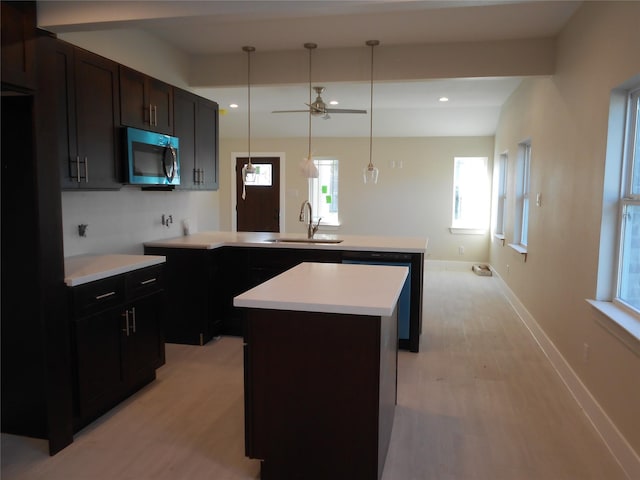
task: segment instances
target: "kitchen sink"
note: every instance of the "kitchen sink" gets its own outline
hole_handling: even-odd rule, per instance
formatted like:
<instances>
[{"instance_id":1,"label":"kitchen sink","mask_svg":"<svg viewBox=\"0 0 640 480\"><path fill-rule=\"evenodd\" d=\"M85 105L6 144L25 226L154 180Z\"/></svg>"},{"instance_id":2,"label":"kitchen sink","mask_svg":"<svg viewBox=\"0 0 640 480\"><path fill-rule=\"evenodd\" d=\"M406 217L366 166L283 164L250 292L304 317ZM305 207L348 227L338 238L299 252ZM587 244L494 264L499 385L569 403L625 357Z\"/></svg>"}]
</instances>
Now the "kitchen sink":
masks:
<instances>
[{"instance_id":1,"label":"kitchen sink","mask_svg":"<svg viewBox=\"0 0 640 480\"><path fill-rule=\"evenodd\" d=\"M341 239L333 239L313 238L309 239L305 238L276 238L272 239L265 240L268 242L275 243L315 243L332 244L336 244L344 241Z\"/></svg>"}]
</instances>

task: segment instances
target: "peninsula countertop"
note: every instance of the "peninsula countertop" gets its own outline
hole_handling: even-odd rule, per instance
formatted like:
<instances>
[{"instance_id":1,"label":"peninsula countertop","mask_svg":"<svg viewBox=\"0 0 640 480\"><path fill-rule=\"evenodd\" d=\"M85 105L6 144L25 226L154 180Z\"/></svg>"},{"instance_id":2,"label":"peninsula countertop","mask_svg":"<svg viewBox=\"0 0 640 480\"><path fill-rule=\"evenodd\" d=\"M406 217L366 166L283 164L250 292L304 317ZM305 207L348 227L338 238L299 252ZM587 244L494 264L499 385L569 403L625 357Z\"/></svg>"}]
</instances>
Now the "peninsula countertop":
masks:
<instances>
[{"instance_id":1,"label":"peninsula countertop","mask_svg":"<svg viewBox=\"0 0 640 480\"><path fill-rule=\"evenodd\" d=\"M364 251L416 253L426 253L428 239L423 237L375 236L331 234L316 234L312 240L308 240L305 234L258 232L235 232L213 231L196 233L190 235L144 242L144 246L166 248L205 249L213 249L225 246L239 246L273 248L287 248Z\"/></svg>"},{"instance_id":2,"label":"peninsula countertop","mask_svg":"<svg viewBox=\"0 0 640 480\"><path fill-rule=\"evenodd\" d=\"M392 266L322 263L304 262L279 275L235 297L233 302L235 307L242 307L281 310L381 316L391 316L408 273L408 267Z\"/></svg>"},{"instance_id":3,"label":"peninsula countertop","mask_svg":"<svg viewBox=\"0 0 640 480\"><path fill-rule=\"evenodd\" d=\"M68 286L75 286L142 268L159 264L165 263L166 257L162 256L152 255L107 254L106 254L101 255L81 255L68 257L64 259L65 273L65 284Z\"/></svg>"}]
</instances>

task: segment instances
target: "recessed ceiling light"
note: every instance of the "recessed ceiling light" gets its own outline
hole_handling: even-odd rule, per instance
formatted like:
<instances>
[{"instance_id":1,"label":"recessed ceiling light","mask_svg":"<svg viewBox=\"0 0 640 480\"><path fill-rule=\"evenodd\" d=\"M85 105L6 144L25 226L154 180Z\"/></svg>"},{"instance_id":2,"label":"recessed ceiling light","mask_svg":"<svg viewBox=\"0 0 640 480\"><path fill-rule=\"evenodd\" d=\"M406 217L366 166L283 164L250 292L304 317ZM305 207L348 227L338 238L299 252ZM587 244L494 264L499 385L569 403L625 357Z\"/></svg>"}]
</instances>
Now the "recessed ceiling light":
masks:
<instances>
[{"instance_id":1,"label":"recessed ceiling light","mask_svg":"<svg viewBox=\"0 0 640 480\"><path fill-rule=\"evenodd\" d=\"M339 102L335 100L331 100L329 103L331 104L329 105L338 105L339 103Z\"/></svg>"},{"instance_id":2,"label":"recessed ceiling light","mask_svg":"<svg viewBox=\"0 0 640 480\"><path fill-rule=\"evenodd\" d=\"M231 109L232 108L238 108L238 104L233 103L229 105Z\"/></svg>"},{"instance_id":3,"label":"recessed ceiling light","mask_svg":"<svg viewBox=\"0 0 640 480\"><path fill-rule=\"evenodd\" d=\"M450 98L443 96L439 98L439 101L442 102L448 102Z\"/></svg>"}]
</instances>

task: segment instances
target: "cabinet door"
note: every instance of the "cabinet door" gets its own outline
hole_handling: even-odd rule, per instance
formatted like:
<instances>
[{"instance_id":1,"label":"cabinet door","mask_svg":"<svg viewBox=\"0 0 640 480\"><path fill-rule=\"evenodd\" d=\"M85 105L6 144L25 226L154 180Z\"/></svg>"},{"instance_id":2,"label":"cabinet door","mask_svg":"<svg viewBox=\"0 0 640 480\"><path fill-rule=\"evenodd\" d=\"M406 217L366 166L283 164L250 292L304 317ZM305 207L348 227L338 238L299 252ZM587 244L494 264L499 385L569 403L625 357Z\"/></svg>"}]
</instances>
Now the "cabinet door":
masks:
<instances>
[{"instance_id":1,"label":"cabinet door","mask_svg":"<svg viewBox=\"0 0 640 480\"><path fill-rule=\"evenodd\" d=\"M2 83L34 90L36 86L35 61L36 4L36 2L9 2L1 1L1 55Z\"/></svg>"},{"instance_id":2,"label":"cabinet door","mask_svg":"<svg viewBox=\"0 0 640 480\"><path fill-rule=\"evenodd\" d=\"M169 135L173 135L174 131L173 110L173 87L170 85L155 79L148 77L148 102L152 107L152 111L153 115L151 120L152 130Z\"/></svg>"},{"instance_id":3,"label":"cabinet door","mask_svg":"<svg viewBox=\"0 0 640 480\"><path fill-rule=\"evenodd\" d=\"M78 319L74 322L75 336L77 388L79 415L83 419L95 417L112 406L114 401L121 393L124 387L124 376L121 368L122 354L122 309L114 308L99 313Z\"/></svg>"},{"instance_id":4,"label":"cabinet door","mask_svg":"<svg viewBox=\"0 0 640 480\"><path fill-rule=\"evenodd\" d=\"M56 130L57 146L56 154L60 167L60 180L62 189L76 189L82 187L81 170L85 167L79 163L80 159L77 146L75 99L74 47L68 43L53 39L44 38L43 42L52 43L51 48L54 53L55 59L52 64L53 71L47 74L56 85L54 99L53 98L54 111L50 113L49 117L54 119L53 124ZM40 63L38 69L44 68L44 64Z\"/></svg>"},{"instance_id":5,"label":"cabinet door","mask_svg":"<svg viewBox=\"0 0 640 480\"><path fill-rule=\"evenodd\" d=\"M220 333L221 329L221 281L218 277L218 253L211 250L145 247L145 255L166 255L165 273L167 302L164 319L164 336L167 343L203 345Z\"/></svg>"},{"instance_id":6,"label":"cabinet door","mask_svg":"<svg viewBox=\"0 0 640 480\"><path fill-rule=\"evenodd\" d=\"M218 107L216 103L186 91L174 88L174 110L175 116L174 133L180 140L181 184L177 189L190 190L217 190L218 183Z\"/></svg>"},{"instance_id":7,"label":"cabinet door","mask_svg":"<svg viewBox=\"0 0 640 480\"><path fill-rule=\"evenodd\" d=\"M118 123L119 115L119 96L118 65L110 60L81 49L75 49L75 80L76 124L79 162L84 164L84 175L80 184L86 188L97 189L116 189L121 187L118 181L120 168L119 161Z\"/></svg>"},{"instance_id":8,"label":"cabinet door","mask_svg":"<svg viewBox=\"0 0 640 480\"><path fill-rule=\"evenodd\" d=\"M199 171L199 183L204 190L217 190L219 182L218 179L218 137L219 133L218 124L218 104L203 98L199 98L198 103L196 126L196 167Z\"/></svg>"},{"instance_id":9,"label":"cabinet door","mask_svg":"<svg viewBox=\"0 0 640 480\"><path fill-rule=\"evenodd\" d=\"M197 96L188 92L176 88L174 91L174 135L179 138L179 148L181 175L181 182L177 189L188 190L198 188L197 182L196 161L196 126Z\"/></svg>"},{"instance_id":10,"label":"cabinet door","mask_svg":"<svg viewBox=\"0 0 640 480\"><path fill-rule=\"evenodd\" d=\"M173 134L173 88L165 83L134 70L121 65L119 71L121 94L120 100L121 112L121 124L127 126L168 134Z\"/></svg>"},{"instance_id":11,"label":"cabinet door","mask_svg":"<svg viewBox=\"0 0 640 480\"><path fill-rule=\"evenodd\" d=\"M162 293L157 293L135 301L125 308L125 327L124 338L126 346L123 366L128 389L145 383L155 377L155 370L164 363L164 345L162 333L163 313L165 311Z\"/></svg>"}]
</instances>

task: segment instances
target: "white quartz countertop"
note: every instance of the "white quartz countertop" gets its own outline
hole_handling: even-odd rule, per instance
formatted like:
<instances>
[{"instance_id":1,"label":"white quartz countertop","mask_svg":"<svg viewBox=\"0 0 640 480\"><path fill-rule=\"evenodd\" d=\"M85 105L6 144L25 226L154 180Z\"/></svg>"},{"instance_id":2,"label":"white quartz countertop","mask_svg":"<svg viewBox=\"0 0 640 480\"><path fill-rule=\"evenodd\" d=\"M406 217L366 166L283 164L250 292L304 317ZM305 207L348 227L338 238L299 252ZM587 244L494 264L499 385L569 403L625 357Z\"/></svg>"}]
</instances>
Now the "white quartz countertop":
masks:
<instances>
[{"instance_id":1,"label":"white quartz countertop","mask_svg":"<svg viewBox=\"0 0 640 480\"><path fill-rule=\"evenodd\" d=\"M304 262L265 282L235 297L233 302L236 307L283 310L381 316L388 316L392 314L408 273L408 268L399 266L350 264L316 263Z\"/></svg>"},{"instance_id":2,"label":"white quartz countertop","mask_svg":"<svg viewBox=\"0 0 640 480\"><path fill-rule=\"evenodd\" d=\"M106 255L82 255L69 257L65 258L65 284L69 286L75 286L142 268L163 263L166 261L166 257L162 256L150 255L104 254Z\"/></svg>"},{"instance_id":3,"label":"white quartz countertop","mask_svg":"<svg viewBox=\"0 0 640 480\"><path fill-rule=\"evenodd\" d=\"M229 232L217 231L196 233L191 235L145 242L144 245L150 247L204 249L213 249L224 246L243 246L273 248L291 248L337 250L420 253L425 253L429 239L422 237L367 236L323 234L316 234L312 242L308 242L305 234L276 233L262 232ZM284 242L278 242L273 240L293 240ZM339 239L340 243L332 243Z\"/></svg>"}]
</instances>

